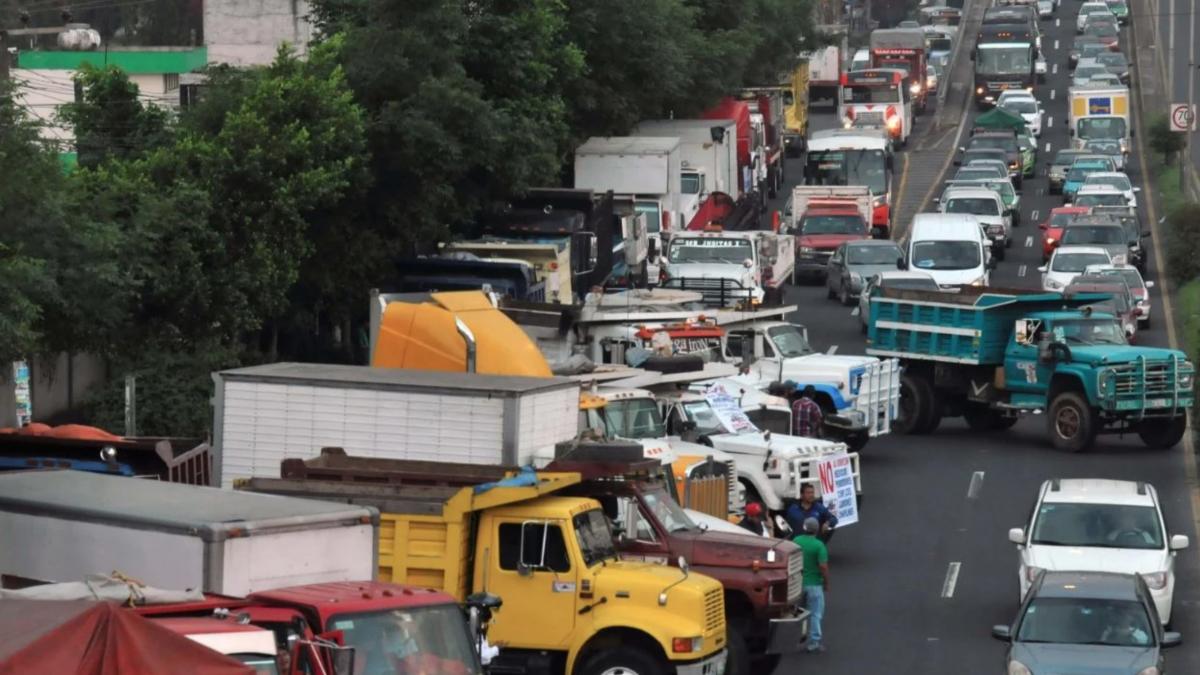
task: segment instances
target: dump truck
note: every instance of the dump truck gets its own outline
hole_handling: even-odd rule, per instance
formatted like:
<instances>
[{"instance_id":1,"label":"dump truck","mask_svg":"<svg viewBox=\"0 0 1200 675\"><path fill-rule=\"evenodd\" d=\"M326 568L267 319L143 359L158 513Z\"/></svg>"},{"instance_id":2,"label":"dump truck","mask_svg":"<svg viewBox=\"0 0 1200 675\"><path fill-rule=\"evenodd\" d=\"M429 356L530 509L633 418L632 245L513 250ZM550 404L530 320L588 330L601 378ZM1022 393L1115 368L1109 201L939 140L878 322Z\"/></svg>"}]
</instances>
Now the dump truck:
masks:
<instances>
[{"instance_id":1,"label":"dump truck","mask_svg":"<svg viewBox=\"0 0 1200 675\"><path fill-rule=\"evenodd\" d=\"M0 572L38 579L80 579L99 570L117 570L163 588L193 588L224 595L241 596L282 586L372 578L379 514L371 509L297 499L287 500L193 486L84 472L56 470L0 473L0 538L7 544L0 548Z\"/></svg>"},{"instance_id":2,"label":"dump truck","mask_svg":"<svg viewBox=\"0 0 1200 675\"><path fill-rule=\"evenodd\" d=\"M491 663L492 672L542 672L590 675L618 672L678 673L689 675L720 675L725 669L727 639L723 589L717 581L692 571L686 559L677 561L679 569L652 563L620 560L606 513L595 498L565 495L563 491L582 482L580 473L522 470L501 474L476 465L437 467L391 464L381 473L369 467L340 472L341 481L289 479L294 463L284 466L279 483L254 478L249 488L369 504L385 513L380 539L379 576L384 580L441 590L461 601L479 591L505 598L503 608L493 617L487 638L502 649Z\"/></svg>"},{"instance_id":3,"label":"dump truck","mask_svg":"<svg viewBox=\"0 0 1200 675\"><path fill-rule=\"evenodd\" d=\"M1192 406L1194 366L1182 351L1129 345L1115 316L1092 310L1090 305L1108 300L1107 294L1080 294L1067 298L1058 293L1039 293L991 288L965 287L956 294L885 288L872 290L867 353L900 359L903 369L899 411L893 428L902 433L929 433L936 429L943 417L962 416L973 430L1000 430L1010 428L1022 414L1045 412L1053 446L1076 453L1091 448L1099 433L1136 433L1148 448L1171 448L1181 439L1186 427L1186 410Z\"/></svg>"},{"instance_id":4,"label":"dump truck","mask_svg":"<svg viewBox=\"0 0 1200 675\"><path fill-rule=\"evenodd\" d=\"M802 57L798 61L784 86L788 88L784 96L784 117L783 138L786 157L802 157L808 133L810 101L810 61ZM836 76L832 82L832 93L830 97L833 102L833 107L836 108L837 80Z\"/></svg>"}]
</instances>

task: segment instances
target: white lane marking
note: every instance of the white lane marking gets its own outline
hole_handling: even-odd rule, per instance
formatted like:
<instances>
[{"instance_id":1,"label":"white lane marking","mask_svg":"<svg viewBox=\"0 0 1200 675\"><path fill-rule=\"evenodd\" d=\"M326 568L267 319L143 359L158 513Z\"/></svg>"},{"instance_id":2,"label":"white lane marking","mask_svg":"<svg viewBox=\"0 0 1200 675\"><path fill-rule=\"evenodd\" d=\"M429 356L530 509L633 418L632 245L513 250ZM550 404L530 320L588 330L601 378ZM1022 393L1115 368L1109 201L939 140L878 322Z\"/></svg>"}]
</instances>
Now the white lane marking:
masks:
<instances>
[{"instance_id":1,"label":"white lane marking","mask_svg":"<svg viewBox=\"0 0 1200 675\"><path fill-rule=\"evenodd\" d=\"M1052 126L1054 118L1051 116L1047 118L1046 127L1048 128Z\"/></svg>"},{"instance_id":2,"label":"white lane marking","mask_svg":"<svg viewBox=\"0 0 1200 675\"><path fill-rule=\"evenodd\" d=\"M1055 99L1056 90L1052 89L1051 88L1050 95L1050 99L1053 100Z\"/></svg>"},{"instance_id":3,"label":"white lane marking","mask_svg":"<svg viewBox=\"0 0 1200 675\"><path fill-rule=\"evenodd\" d=\"M968 499L977 499L982 488L985 474L985 471L975 471L972 476L969 485L967 496Z\"/></svg>"},{"instance_id":4,"label":"white lane marking","mask_svg":"<svg viewBox=\"0 0 1200 675\"><path fill-rule=\"evenodd\" d=\"M1032 210L1030 216L1031 221L1035 221L1038 219L1039 211L1040 210Z\"/></svg>"},{"instance_id":5,"label":"white lane marking","mask_svg":"<svg viewBox=\"0 0 1200 675\"><path fill-rule=\"evenodd\" d=\"M1054 64L1053 64L1051 73L1053 74L1057 74L1058 70L1058 64L1056 63Z\"/></svg>"},{"instance_id":6,"label":"white lane marking","mask_svg":"<svg viewBox=\"0 0 1200 675\"><path fill-rule=\"evenodd\" d=\"M961 562L950 562L948 567L942 590L941 597L948 599L953 597L961 567Z\"/></svg>"},{"instance_id":7,"label":"white lane marking","mask_svg":"<svg viewBox=\"0 0 1200 675\"><path fill-rule=\"evenodd\" d=\"M1056 39L1054 42L1054 49L1059 49L1059 40Z\"/></svg>"},{"instance_id":8,"label":"white lane marking","mask_svg":"<svg viewBox=\"0 0 1200 675\"><path fill-rule=\"evenodd\" d=\"M1018 276L1020 277L1024 277L1026 273L1027 269L1026 265L1023 264L1019 266L1018 271Z\"/></svg>"},{"instance_id":9,"label":"white lane marking","mask_svg":"<svg viewBox=\"0 0 1200 675\"><path fill-rule=\"evenodd\" d=\"M1061 19L1057 18L1055 20L1055 26L1058 27L1061 25L1060 20Z\"/></svg>"},{"instance_id":10,"label":"white lane marking","mask_svg":"<svg viewBox=\"0 0 1200 675\"><path fill-rule=\"evenodd\" d=\"M1031 235L1026 237L1025 246L1026 247L1028 248L1033 246L1033 236Z\"/></svg>"},{"instance_id":11,"label":"white lane marking","mask_svg":"<svg viewBox=\"0 0 1200 675\"><path fill-rule=\"evenodd\" d=\"M1049 153L1051 150L1051 143L1047 142L1045 146L1045 152Z\"/></svg>"}]
</instances>

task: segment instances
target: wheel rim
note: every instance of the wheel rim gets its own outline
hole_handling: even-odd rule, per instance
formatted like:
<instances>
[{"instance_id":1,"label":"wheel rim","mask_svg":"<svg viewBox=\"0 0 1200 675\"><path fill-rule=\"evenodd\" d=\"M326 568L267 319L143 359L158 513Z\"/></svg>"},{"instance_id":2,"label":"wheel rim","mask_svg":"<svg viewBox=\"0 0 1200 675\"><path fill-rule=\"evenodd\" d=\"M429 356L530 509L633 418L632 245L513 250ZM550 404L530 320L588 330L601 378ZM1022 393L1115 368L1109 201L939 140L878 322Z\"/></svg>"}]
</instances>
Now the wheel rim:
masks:
<instances>
[{"instance_id":1,"label":"wheel rim","mask_svg":"<svg viewBox=\"0 0 1200 675\"><path fill-rule=\"evenodd\" d=\"M1057 412L1055 420L1056 431L1061 438L1068 439L1074 438L1078 434L1081 423L1079 411L1070 406L1065 406Z\"/></svg>"},{"instance_id":2,"label":"wheel rim","mask_svg":"<svg viewBox=\"0 0 1200 675\"><path fill-rule=\"evenodd\" d=\"M601 675L638 675L637 671L624 666L614 666L602 671Z\"/></svg>"}]
</instances>

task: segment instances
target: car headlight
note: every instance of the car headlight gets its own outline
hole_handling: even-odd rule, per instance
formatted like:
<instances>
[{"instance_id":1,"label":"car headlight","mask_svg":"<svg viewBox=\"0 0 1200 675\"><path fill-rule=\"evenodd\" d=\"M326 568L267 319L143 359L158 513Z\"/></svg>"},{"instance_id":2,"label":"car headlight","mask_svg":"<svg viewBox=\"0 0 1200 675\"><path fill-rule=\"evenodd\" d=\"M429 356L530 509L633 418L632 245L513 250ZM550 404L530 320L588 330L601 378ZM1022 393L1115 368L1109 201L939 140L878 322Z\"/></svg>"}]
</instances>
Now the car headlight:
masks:
<instances>
[{"instance_id":1,"label":"car headlight","mask_svg":"<svg viewBox=\"0 0 1200 675\"><path fill-rule=\"evenodd\" d=\"M970 283L971 286L978 287L984 286L985 281L985 277L981 276Z\"/></svg>"},{"instance_id":2,"label":"car headlight","mask_svg":"<svg viewBox=\"0 0 1200 675\"><path fill-rule=\"evenodd\" d=\"M850 129L854 126L852 120L848 119L844 119L843 121L843 125L844 129Z\"/></svg>"},{"instance_id":3,"label":"car headlight","mask_svg":"<svg viewBox=\"0 0 1200 675\"><path fill-rule=\"evenodd\" d=\"M976 90L976 94L983 94L985 90L984 89L983 87L978 87Z\"/></svg>"},{"instance_id":4,"label":"car headlight","mask_svg":"<svg viewBox=\"0 0 1200 675\"><path fill-rule=\"evenodd\" d=\"M853 284L858 285L862 283L862 277L859 273L855 272L850 272L850 279Z\"/></svg>"},{"instance_id":5,"label":"car headlight","mask_svg":"<svg viewBox=\"0 0 1200 675\"><path fill-rule=\"evenodd\" d=\"M1152 590L1162 590L1167 585L1168 579L1168 572L1162 571L1163 572L1145 573L1141 575L1149 588Z\"/></svg>"},{"instance_id":6,"label":"car headlight","mask_svg":"<svg viewBox=\"0 0 1200 675\"><path fill-rule=\"evenodd\" d=\"M1178 377L1178 387L1184 389L1191 389L1194 381L1193 373L1181 373Z\"/></svg>"},{"instance_id":7,"label":"car headlight","mask_svg":"<svg viewBox=\"0 0 1200 675\"><path fill-rule=\"evenodd\" d=\"M1033 675L1027 666L1017 661L1013 660L1008 663L1007 675Z\"/></svg>"}]
</instances>

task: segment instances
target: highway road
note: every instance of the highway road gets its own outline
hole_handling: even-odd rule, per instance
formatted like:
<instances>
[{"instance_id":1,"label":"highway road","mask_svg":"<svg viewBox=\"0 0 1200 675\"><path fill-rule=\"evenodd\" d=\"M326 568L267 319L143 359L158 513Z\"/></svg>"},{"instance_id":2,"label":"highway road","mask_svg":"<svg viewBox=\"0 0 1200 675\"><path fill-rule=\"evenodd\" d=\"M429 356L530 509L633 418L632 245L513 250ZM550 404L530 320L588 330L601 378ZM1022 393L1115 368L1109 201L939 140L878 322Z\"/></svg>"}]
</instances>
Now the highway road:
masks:
<instances>
[{"instance_id":1,"label":"highway road","mask_svg":"<svg viewBox=\"0 0 1200 675\"><path fill-rule=\"evenodd\" d=\"M862 451L865 501L861 523L843 529L831 543L831 591L827 594L826 653L789 657L777 673L816 672L828 674L1002 674L1005 645L990 638L991 625L1011 622L1018 605L1017 553L1006 537L1007 528L1024 525L1040 483L1053 477L1089 477L1144 480L1157 487L1166 515L1169 533L1190 535L1193 546L1178 555L1174 628L1184 634L1184 646L1168 652L1169 673L1200 673L1200 649L1188 640L1200 640L1200 557L1183 444L1169 451L1146 451L1136 437L1101 436L1095 450L1079 456L1057 452L1048 444L1044 417L1026 417L1008 432L971 433L960 419L946 420L933 436L877 438ZM1039 288L1040 232L1036 226L1062 198L1046 193L1046 168L1055 151L1069 143L1066 126L1067 56L1079 0L1064 0L1056 18L1043 21L1043 48L1052 72L1036 92L1045 110L1044 133L1040 140L1036 178L1024 181L1022 219L1014 244L991 278L993 286ZM837 347L839 353L864 353L864 341L851 310L825 298L823 286L792 287L787 299L801 308L792 319L807 326L814 349ZM1138 333L1139 344L1168 345L1162 298L1153 290L1153 329ZM1128 171L1136 185L1143 184L1137 144ZM1149 279L1159 279L1158 260L1151 251ZM1197 0L1158 0L1191 8ZM834 123L826 119L814 122L814 129ZM1143 204L1143 222L1151 222ZM787 174L799 177L798 167Z\"/></svg>"}]
</instances>

